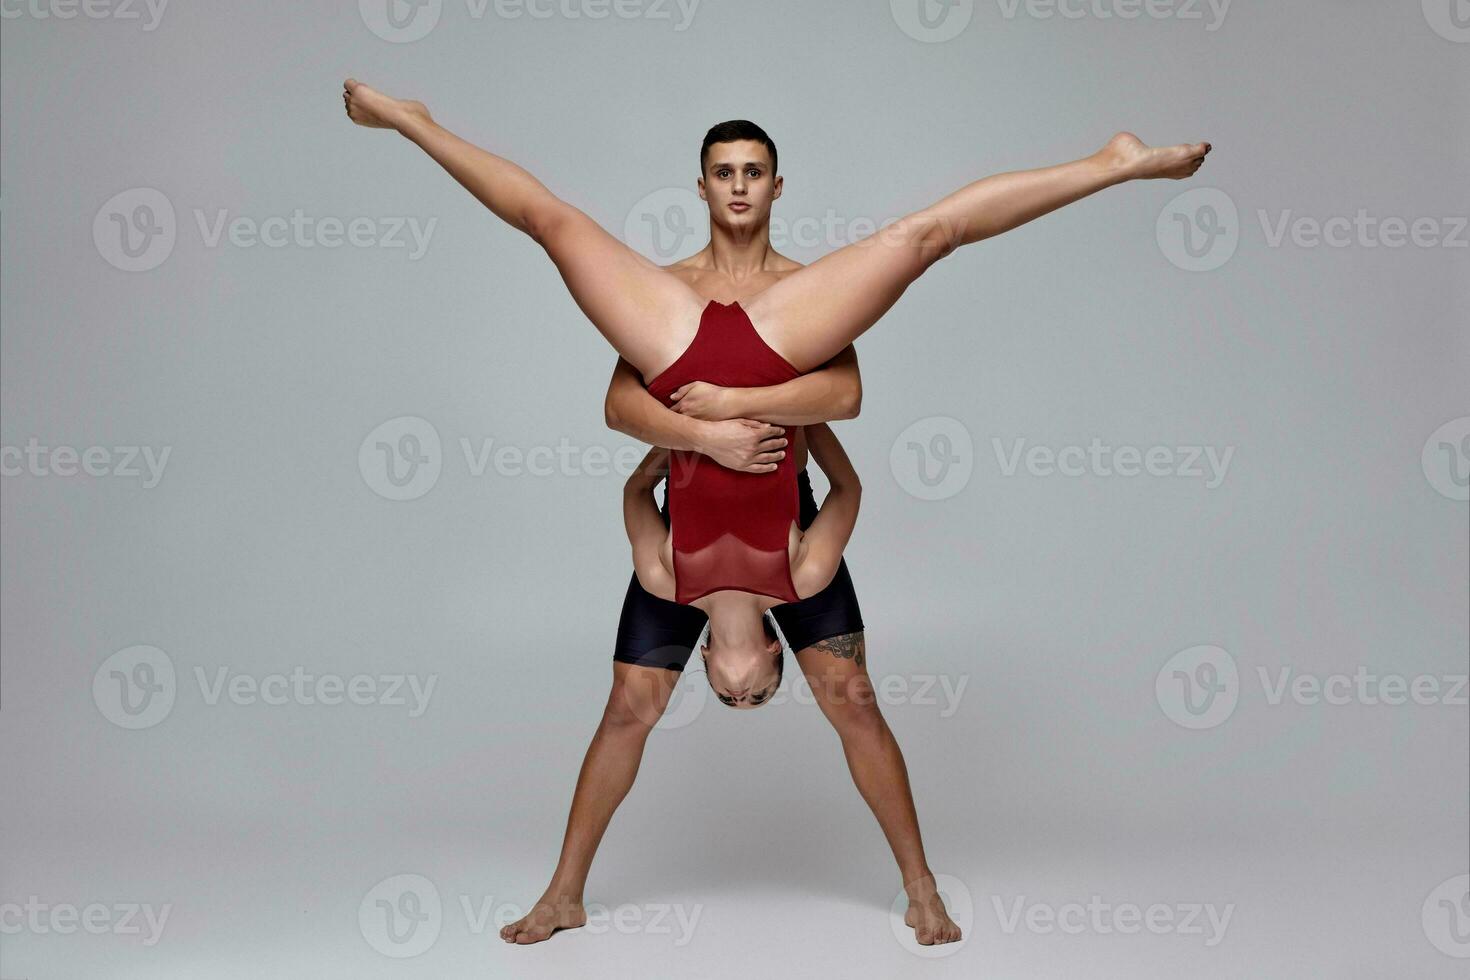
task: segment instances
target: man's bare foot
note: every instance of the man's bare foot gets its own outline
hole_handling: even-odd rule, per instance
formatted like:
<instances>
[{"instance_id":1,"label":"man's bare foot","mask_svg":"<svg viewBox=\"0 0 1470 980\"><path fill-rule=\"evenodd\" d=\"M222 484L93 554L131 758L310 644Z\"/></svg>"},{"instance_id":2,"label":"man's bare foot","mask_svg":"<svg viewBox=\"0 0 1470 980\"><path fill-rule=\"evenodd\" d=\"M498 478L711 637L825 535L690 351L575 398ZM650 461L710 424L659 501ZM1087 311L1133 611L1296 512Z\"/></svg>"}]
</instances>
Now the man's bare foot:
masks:
<instances>
[{"instance_id":1,"label":"man's bare foot","mask_svg":"<svg viewBox=\"0 0 1470 980\"><path fill-rule=\"evenodd\" d=\"M527 915L501 929L499 935L505 942L524 945L544 941L559 930L582 927L586 924L586 912L580 896L559 896L548 893L542 896Z\"/></svg>"},{"instance_id":2,"label":"man's bare foot","mask_svg":"<svg viewBox=\"0 0 1470 980\"><path fill-rule=\"evenodd\" d=\"M350 119L359 125L372 128L401 129L404 124L415 119L431 121L429 112L422 102L393 99L354 79L348 79L344 84L343 96L345 108Z\"/></svg>"},{"instance_id":3,"label":"man's bare foot","mask_svg":"<svg viewBox=\"0 0 1470 980\"><path fill-rule=\"evenodd\" d=\"M1212 146L1207 142L1160 147L1148 147L1132 133L1119 132L1096 155L1097 159L1110 170L1119 174L1124 180L1165 178L1180 179L1190 177L1199 169Z\"/></svg>"},{"instance_id":4,"label":"man's bare foot","mask_svg":"<svg viewBox=\"0 0 1470 980\"><path fill-rule=\"evenodd\" d=\"M961 929L951 919L937 890L933 876L928 875L904 886L908 899L908 908L904 917L904 923L914 929L916 941L921 945L933 945L959 941L962 937Z\"/></svg>"}]
</instances>

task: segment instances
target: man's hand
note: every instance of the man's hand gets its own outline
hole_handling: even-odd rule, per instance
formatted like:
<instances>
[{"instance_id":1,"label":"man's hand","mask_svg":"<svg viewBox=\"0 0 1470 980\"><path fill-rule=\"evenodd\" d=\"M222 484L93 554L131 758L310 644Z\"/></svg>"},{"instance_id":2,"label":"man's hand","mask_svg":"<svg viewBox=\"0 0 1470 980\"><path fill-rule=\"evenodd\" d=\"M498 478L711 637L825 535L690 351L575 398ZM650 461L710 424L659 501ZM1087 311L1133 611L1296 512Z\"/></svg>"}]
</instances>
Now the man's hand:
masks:
<instances>
[{"instance_id":1,"label":"man's hand","mask_svg":"<svg viewBox=\"0 0 1470 980\"><path fill-rule=\"evenodd\" d=\"M670 396L673 410L686 416L707 421L721 421L737 419L739 414L734 403L734 390L701 381L694 381L680 387Z\"/></svg>"},{"instance_id":2,"label":"man's hand","mask_svg":"<svg viewBox=\"0 0 1470 980\"><path fill-rule=\"evenodd\" d=\"M753 473L768 473L775 470L777 462L784 458L787 444L784 428L748 419L710 421L705 424L698 451L709 457L722 466L739 471Z\"/></svg>"}]
</instances>

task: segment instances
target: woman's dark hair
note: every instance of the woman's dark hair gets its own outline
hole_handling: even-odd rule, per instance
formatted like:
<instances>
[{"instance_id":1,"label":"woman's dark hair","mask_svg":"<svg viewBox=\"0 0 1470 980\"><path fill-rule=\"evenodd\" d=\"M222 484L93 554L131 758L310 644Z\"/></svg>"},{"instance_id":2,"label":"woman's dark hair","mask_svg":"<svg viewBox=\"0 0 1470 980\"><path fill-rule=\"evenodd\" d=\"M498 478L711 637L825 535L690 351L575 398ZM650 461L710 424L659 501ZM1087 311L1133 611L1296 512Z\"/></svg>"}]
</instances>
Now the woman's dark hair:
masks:
<instances>
[{"instance_id":1,"label":"woman's dark hair","mask_svg":"<svg viewBox=\"0 0 1470 980\"><path fill-rule=\"evenodd\" d=\"M778 170L777 165L778 160L776 147L773 141L760 126L747 120L730 120L711 127L704 138L700 154L700 174L704 173L709 148L714 144L744 140L751 140L766 145L771 157L771 176L775 176Z\"/></svg>"}]
</instances>

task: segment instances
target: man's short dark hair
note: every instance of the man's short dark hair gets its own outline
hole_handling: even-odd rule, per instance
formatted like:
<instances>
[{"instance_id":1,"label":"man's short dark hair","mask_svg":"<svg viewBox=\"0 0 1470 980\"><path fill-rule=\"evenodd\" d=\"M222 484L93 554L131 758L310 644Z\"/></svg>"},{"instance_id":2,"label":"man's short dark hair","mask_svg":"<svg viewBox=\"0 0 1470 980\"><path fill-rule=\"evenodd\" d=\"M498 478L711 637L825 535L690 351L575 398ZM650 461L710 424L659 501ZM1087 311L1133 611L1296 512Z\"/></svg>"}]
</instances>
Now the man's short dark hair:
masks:
<instances>
[{"instance_id":1,"label":"man's short dark hair","mask_svg":"<svg viewBox=\"0 0 1470 980\"><path fill-rule=\"evenodd\" d=\"M777 150L774 142L760 126L748 120L730 120L711 127L704 138L700 154L700 174L704 173L709 148L714 144L744 140L751 140L767 146L771 159L771 176L775 176L778 170L778 161Z\"/></svg>"}]
</instances>

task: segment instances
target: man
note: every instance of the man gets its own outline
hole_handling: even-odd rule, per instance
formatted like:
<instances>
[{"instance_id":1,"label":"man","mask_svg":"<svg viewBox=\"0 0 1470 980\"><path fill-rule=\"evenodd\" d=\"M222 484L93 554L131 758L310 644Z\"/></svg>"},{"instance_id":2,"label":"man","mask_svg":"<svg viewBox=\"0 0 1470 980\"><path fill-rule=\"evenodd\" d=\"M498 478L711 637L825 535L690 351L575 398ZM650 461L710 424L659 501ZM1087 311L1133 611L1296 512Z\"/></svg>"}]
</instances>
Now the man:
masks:
<instances>
[{"instance_id":1,"label":"man","mask_svg":"<svg viewBox=\"0 0 1470 980\"><path fill-rule=\"evenodd\" d=\"M528 915L500 931L504 940L524 944L543 941L558 929L584 925L583 888L595 851L613 814L634 783L648 735L661 716L706 621L702 611L652 596L631 575L615 642L612 690L581 768L558 864L548 888ZM910 901L906 919L921 945L959 940L960 931L947 914L927 864L902 753L880 711L867 670L863 624L855 589L844 560L831 584L819 594L770 610L823 712L838 734L855 784L884 830ZM768 472L788 449L796 454L804 529L815 515L800 426L856 417L861 407L861 382L856 354L851 345L823 367L784 384L763 388L729 389L696 382L678 391L672 411L651 396L633 366L620 357L604 403L608 426L653 445L702 453L718 464L750 472ZM697 254L665 268L692 283L728 278L756 291L803 266L771 248L768 222L742 227L711 206L711 241ZM774 143L755 124L736 120L710 129L701 152L700 196L706 197L706 181L721 182L721 198L757 198L755 211L768 214L769 200L780 195ZM754 707L760 691L721 701L733 707Z\"/></svg>"}]
</instances>

